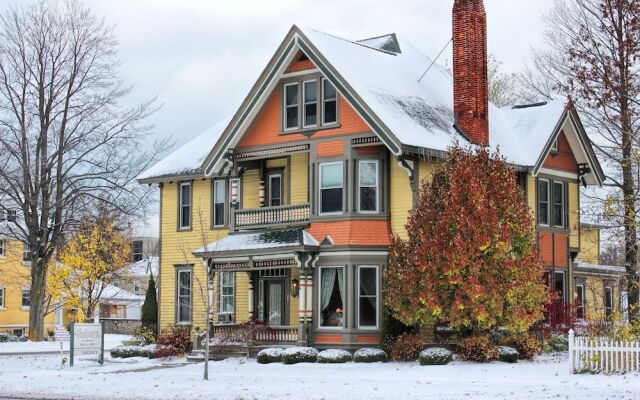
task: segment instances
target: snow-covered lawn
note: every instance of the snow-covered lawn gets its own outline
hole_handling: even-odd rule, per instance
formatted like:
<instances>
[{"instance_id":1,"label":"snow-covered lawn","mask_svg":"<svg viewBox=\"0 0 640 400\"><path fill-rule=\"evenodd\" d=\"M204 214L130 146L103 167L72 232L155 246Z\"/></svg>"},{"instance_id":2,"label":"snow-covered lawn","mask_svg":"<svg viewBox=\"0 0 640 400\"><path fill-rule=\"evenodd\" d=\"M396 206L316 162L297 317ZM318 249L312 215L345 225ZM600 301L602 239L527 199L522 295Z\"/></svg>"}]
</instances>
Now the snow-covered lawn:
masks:
<instances>
[{"instance_id":1,"label":"snow-covered lawn","mask_svg":"<svg viewBox=\"0 0 640 400\"><path fill-rule=\"evenodd\" d=\"M552 356L544 356L535 362L477 364L457 362L444 366L420 366L416 363L332 364L260 365L253 360L235 359L210 363L210 382L202 381L203 364L182 365L183 359L165 360L129 359L115 360L108 357L103 368L89 361L81 361L73 368L58 369L59 358L52 356L0 356L0 396L46 399L178 399L338 399L523 399L640 399L640 376L636 374L617 376L589 375L572 375L568 373L566 354Z\"/></svg>"},{"instance_id":2,"label":"snow-covered lawn","mask_svg":"<svg viewBox=\"0 0 640 400\"><path fill-rule=\"evenodd\" d=\"M44 342L8 342L0 343L0 354L31 353L54 352L60 352L60 342ZM105 334L105 350L109 350L114 347L122 344L122 340L128 340L132 337L128 335ZM69 342L62 342L64 351L69 351Z\"/></svg>"}]
</instances>

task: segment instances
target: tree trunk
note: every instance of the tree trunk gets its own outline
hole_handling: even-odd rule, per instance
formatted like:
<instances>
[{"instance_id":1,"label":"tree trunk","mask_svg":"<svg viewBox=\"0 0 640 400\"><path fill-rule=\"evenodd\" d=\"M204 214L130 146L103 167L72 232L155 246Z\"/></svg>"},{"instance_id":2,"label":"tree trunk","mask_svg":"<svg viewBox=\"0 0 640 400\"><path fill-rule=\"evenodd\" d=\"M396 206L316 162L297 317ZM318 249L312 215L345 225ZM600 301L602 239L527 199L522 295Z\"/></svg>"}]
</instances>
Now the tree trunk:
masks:
<instances>
[{"instance_id":1,"label":"tree trunk","mask_svg":"<svg viewBox=\"0 0 640 400\"><path fill-rule=\"evenodd\" d=\"M44 336L45 294L46 296L45 279L46 273L40 273L34 272L43 268L43 267L37 264L37 257L32 256L33 270L35 270L31 275L30 301L29 316L29 339L32 341L41 341Z\"/></svg>"}]
</instances>

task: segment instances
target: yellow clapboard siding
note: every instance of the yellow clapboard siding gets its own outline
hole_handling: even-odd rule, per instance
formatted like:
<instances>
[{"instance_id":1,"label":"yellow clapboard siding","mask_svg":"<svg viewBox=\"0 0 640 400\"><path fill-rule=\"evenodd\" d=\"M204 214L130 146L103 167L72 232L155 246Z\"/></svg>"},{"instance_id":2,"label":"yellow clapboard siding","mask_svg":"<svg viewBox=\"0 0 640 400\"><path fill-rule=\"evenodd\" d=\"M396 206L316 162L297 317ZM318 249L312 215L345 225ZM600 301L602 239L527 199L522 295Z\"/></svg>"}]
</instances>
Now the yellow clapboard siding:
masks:
<instances>
[{"instance_id":1,"label":"yellow clapboard siding","mask_svg":"<svg viewBox=\"0 0 640 400\"><path fill-rule=\"evenodd\" d=\"M407 220L409 211L412 207L412 193L409 178L406 170L399 166L397 157L392 156L390 163L390 222L392 233L399 236L404 239L408 238L405 226Z\"/></svg>"},{"instance_id":2,"label":"yellow clapboard siding","mask_svg":"<svg viewBox=\"0 0 640 400\"><path fill-rule=\"evenodd\" d=\"M192 231L177 231L178 186L179 182L165 183L162 190L161 200L162 204L161 235L162 240L161 251L160 292L159 306L160 312L160 328L166 328L175 324L176 266L181 265L193 265L192 294L192 327L198 326L202 328L206 323L206 303L207 295L206 272L201 260L192 255L192 251L214 241L221 239L229 233L225 230L214 230L210 229L211 219L211 180L193 180L193 192Z\"/></svg>"},{"instance_id":3,"label":"yellow clapboard siding","mask_svg":"<svg viewBox=\"0 0 640 400\"><path fill-rule=\"evenodd\" d=\"M249 279L247 272L236 272L235 301L235 310L236 314L235 319L237 323L245 322L249 320L248 301L249 299L248 295Z\"/></svg>"},{"instance_id":4,"label":"yellow clapboard siding","mask_svg":"<svg viewBox=\"0 0 640 400\"><path fill-rule=\"evenodd\" d=\"M527 203L532 214L533 220L537 222L536 211L536 177L529 175L527 175Z\"/></svg>"},{"instance_id":5,"label":"yellow clapboard siding","mask_svg":"<svg viewBox=\"0 0 640 400\"><path fill-rule=\"evenodd\" d=\"M579 188L577 183L570 182L568 185L569 217L569 227L570 231L569 242L569 246L572 248L578 248L580 245L580 232L579 227L580 221L579 206L578 202L579 194Z\"/></svg>"},{"instance_id":6,"label":"yellow clapboard siding","mask_svg":"<svg viewBox=\"0 0 640 400\"><path fill-rule=\"evenodd\" d=\"M246 170L243 175L242 180L242 205L244 209L248 209L257 208L260 206L259 199L259 171L256 169Z\"/></svg>"},{"instance_id":7,"label":"yellow clapboard siding","mask_svg":"<svg viewBox=\"0 0 640 400\"><path fill-rule=\"evenodd\" d=\"M24 329L23 333L28 334L29 316L29 308L22 308L22 290L30 288L30 279L31 271L29 265L23 262L23 250L24 246L21 241L11 240L4 240L4 255L0 257L0 288L4 288L4 304L0 304L0 332L8 331L11 332L15 329ZM47 330L53 329L55 324L55 316L53 312L44 317L45 335Z\"/></svg>"},{"instance_id":8,"label":"yellow clapboard siding","mask_svg":"<svg viewBox=\"0 0 640 400\"><path fill-rule=\"evenodd\" d=\"M300 153L291 155L291 205L300 204L304 204L309 202L308 195L309 190L308 183L308 174L309 153Z\"/></svg>"},{"instance_id":9,"label":"yellow clapboard siding","mask_svg":"<svg viewBox=\"0 0 640 400\"><path fill-rule=\"evenodd\" d=\"M605 319L605 287L610 285L613 288L614 312L620 310L619 292L620 288L617 282L610 281L601 277L591 276L586 278L585 293L585 311L587 320L596 321L601 321Z\"/></svg>"},{"instance_id":10,"label":"yellow clapboard siding","mask_svg":"<svg viewBox=\"0 0 640 400\"><path fill-rule=\"evenodd\" d=\"M290 306L289 313L289 325L297 325L299 322L299 295L294 297L289 294L289 302ZM299 268L291 268L291 281L294 279L299 279Z\"/></svg>"},{"instance_id":11,"label":"yellow clapboard siding","mask_svg":"<svg viewBox=\"0 0 640 400\"><path fill-rule=\"evenodd\" d=\"M595 227L586 226L582 226L582 230L580 251L577 258L584 262L594 264L599 264L599 242L600 240L599 229Z\"/></svg>"}]
</instances>

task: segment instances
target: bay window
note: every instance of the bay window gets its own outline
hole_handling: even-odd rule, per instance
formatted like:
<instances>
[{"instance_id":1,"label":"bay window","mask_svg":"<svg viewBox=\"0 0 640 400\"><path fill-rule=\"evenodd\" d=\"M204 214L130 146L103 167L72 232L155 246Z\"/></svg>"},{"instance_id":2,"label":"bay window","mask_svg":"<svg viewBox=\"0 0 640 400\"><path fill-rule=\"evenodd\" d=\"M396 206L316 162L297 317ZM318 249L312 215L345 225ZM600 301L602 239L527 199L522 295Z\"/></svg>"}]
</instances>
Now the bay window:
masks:
<instances>
[{"instance_id":1,"label":"bay window","mask_svg":"<svg viewBox=\"0 0 640 400\"><path fill-rule=\"evenodd\" d=\"M298 97L299 87L298 83L293 83L289 84L284 84L284 130L290 130L297 129L299 125L298 122Z\"/></svg>"},{"instance_id":2,"label":"bay window","mask_svg":"<svg viewBox=\"0 0 640 400\"><path fill-rule=\"evenodd\" d=\"M191 269L179 269L177 272L177 308L176 323L181 324L186 324L191 323L192 295L192 274Z\"/></svg>"},{"instance_id":3,"label":"bay window","mask_svg":"<svg viewBox=\"0 0 640 400\"><path fill-rule=\"evenodd\" d=\"M564 227L564 205L565 201L564 198L564 182L553 182L553 223L554 227Z\"/></svg>"},{"instance_id":4,"label":"bay window","mask_svg":"<svg viewBox=\"0 0 640 400\"><path fill-rule=\"evenodd\" d=\"M378 266L358 266L358 328L378 328Z\"/></svg>"},{"instance_id":5,"label":"bay window","mask_svg":"<svg viewBox=\"0 0 640 400\"><path fill-rule=\"evenodd\" d=\"M358 164L359 185L358 194L359 199L358 202L360 212L378 212L378 161L360 161Z\"/></svg>"},{"instance_id":6,"label":"bay window","mask_svg":"<svg viewBox=\"0 0 640 400\"><path fill-rule=\"evenodd\" d=\"M191 210L192 188L190 182L181 182L179 186L179 229L191 229Z\"/></svg>"},{"instance_id":7,"label":"bay window","mask_svg":"<svg viewBox=\"0 0 640 400\"><path fill-rule=\"evenodd\" d=\"M320 279L319 290L319 312L319 327L340 328L344 326L344 306L345 296L344 267L320 267L319 272Z\"/></svg>"},{"instance_id":8,"label":"bay window","mask_svg":"<svg viewBox=\"0 0 640 400\"><path fill-rule=\"evenodd\" d=\"M224 180L214 180L214 191L213 196L214 200L213 205L213 223L214 227L220 227L225 225L225 211L226 189L226 184Z\"/></svg>"},{"instance_id":9,"label":"bay window","mask_svg":"<svg viewBox=\"0 0 640 400\"><path fill-rule=\"evenodd\" d=\"M343 166L343 162L335 162L333 163L320 164L319 168L320 174L320 213L339 213L343 211L343 189L344 185Z\"/></svg>"},{"instance_id":10,"label":"bay window","mask_svg":"<svg viewBox=\"0 0 640 400\"><path fill-rule=\"evenodd\" d=\"M549 225L549 181L545 179L538 179L538 186L538 223L541 225Z\"/></svg>"},{"instance_id":11,"label":"bay window","mask_svg":"<svg viewBox=\"0 0 640 400\"><path fill-rule=\"evenodd\" d=\"M303 124L304 128L317 126L318 117L318 95L317 80L312 80L303 82L303 102L304 122Z\"/></svg>"},{"instance_id":12,"label":"bay window","mask_svg":"<svg viewBox=\"0 0 640 400\"><path fill-rule=\"evenodd\" d=\"M323 117L322 121L323 125L329 125L337 123L337 93L335 88L328 80L324 79L322 81L322 91L323 113Z\"/></svg>"}]
</instances>

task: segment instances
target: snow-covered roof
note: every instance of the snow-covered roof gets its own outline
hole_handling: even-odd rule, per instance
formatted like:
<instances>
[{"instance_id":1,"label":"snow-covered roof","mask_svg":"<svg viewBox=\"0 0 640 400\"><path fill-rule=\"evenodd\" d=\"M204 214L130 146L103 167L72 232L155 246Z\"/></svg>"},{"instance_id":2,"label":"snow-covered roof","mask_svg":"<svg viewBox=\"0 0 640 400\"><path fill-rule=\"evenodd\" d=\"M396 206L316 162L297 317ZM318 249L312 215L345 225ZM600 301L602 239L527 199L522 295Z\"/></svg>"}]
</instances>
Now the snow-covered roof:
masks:
<instances>
[{"instance_id":1,"label":"snow-covered roof","mask_svg":"<svg viewBox=\"0 0 640 400\"><path fill-rule=\"evenodd\" d=\"M231 116L223 119L182 146L154 165L139 175L137 179L142 182L152 179L168 176L187 175L198 175L202 174L202 164L205 158L231 120Z\"/></svg>"},{"instance_id":2,"label":"snow-covered roof","mask_svg":"<svg viewBox=\"0 0 640 400\"><path fill-rule=\"evenodd\" d=\"M144 296L137 295L126 290L116 286L112 284L107 284L104 288L101 295L101 301L126 300L144 300Z\"/></svg>"},{"instance_id":3,"label":"snow-covered roof","mask_svg":"<svg viewBox=\"0 0 640 400\"><path fill-rule=\"evenodd\" d=\"M193 255L202 255L208 253L221 253L233 251L240 251L261 250L285 248L310 246L315 247L319 246L319 242L310 234L303 229L288 229L290 230L269 231L242 233L231 234L194 251Z\"/></svg>"},{"instance_id":4,"label":"snow-covered roof","mask_svg":"<svg viewBox=\"0 0 640 400\"><path fill-rule=\"evenodd\" d=\"M154 277L158 277L158 265L159 257L155 256L150 257L142 259L131 264L127 269L128 273L133 276L148 277L151 273Z\"/></svg>"},{"instance_id":5,"label":"snow-covered roof","mask_svg":"<svg viewBox=\"0 0 640 400\"><path fill-rule=\"evenodd\" d=\"M598 273L609 274L613 274L622 275L626 273L626 269L621 266L614 266L608 265L594 264L581 261L583 260L576 259L575 261L577 264L576 273L581 271Z\"/></svg>"}]
</instances>

